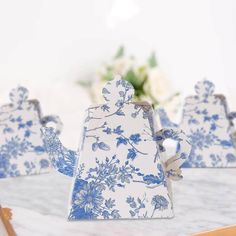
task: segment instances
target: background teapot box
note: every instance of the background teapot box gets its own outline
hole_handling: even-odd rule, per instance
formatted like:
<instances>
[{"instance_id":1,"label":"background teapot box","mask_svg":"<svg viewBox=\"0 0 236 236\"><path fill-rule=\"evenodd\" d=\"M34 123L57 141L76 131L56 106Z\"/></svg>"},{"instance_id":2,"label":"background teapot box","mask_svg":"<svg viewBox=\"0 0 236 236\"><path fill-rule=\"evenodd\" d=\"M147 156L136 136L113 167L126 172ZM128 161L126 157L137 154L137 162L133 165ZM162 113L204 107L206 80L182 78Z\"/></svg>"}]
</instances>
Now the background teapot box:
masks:
<instances>
[{"instance_id":1,"label":"background teapot box","mask_svg":"<svg viewBox=\"0 0 236 236\"><path fill-rule=\"evenodd\" d=\"M102 91L106 103L88 108L86 114L81 139L81 143L78 156L75 152L63 147L52 128L43 128L45 146L50 155L54 167L58 169L60 172L73 177L73 184L68 219L73 220L112 219L168 218L173 217L173 207L170 180L178 180L182 178L181 173L180 166L184 161L189 150L189 145L183 133L178 130L168 129L158 130L156 126L152 109L150 105L146 103L132 103L131 100L134 92L132 87L127 81L117 78L107 83ZM173 157L165 161L162 158L165 152L163 145L163 141L169 137L179 142L181 146L181 150ZM71 169L74 169L74 174L71 173Z\"/></svg>"},{"instance_id":2,"label":"background teapot box","mask_svg":"<svg viewBox=\"0 0 236 236\"><path fill-rule=\"evenodd\" d=\"M221 95L214 94L214 84L206 79L197 83L195 86L196 95L190 96L185 99L185 103L183 107L182 118L179 125L175 124L170 121L163 110L158 112L161 118L162 127L178 127L184 131L192 145L192 149L188 158L183 165L183 167L236 167L236 149L235 128L232 120L236 117L236 112L230 112L225 97Z\"/></svg>"},{"instance_id":3,"label":"background teapot box","mask_svg":"<svg viewBox=\"0 0 236 236\"><path fill-rule=\"evenodd\" d=\"M28 175L46 173L51 170L51 166L49 158L44 146L40 129L49 122L55 122L57 126L57 132L60 132L62 125L58 116L48 116L42 117L39 101L35 100L28 100L28 90L23 87L18 87L10 92L10 97L11 103L1 106L0 111L0 163L0 178L21 176L22 175Z\"/></svg>"}]
</instances>

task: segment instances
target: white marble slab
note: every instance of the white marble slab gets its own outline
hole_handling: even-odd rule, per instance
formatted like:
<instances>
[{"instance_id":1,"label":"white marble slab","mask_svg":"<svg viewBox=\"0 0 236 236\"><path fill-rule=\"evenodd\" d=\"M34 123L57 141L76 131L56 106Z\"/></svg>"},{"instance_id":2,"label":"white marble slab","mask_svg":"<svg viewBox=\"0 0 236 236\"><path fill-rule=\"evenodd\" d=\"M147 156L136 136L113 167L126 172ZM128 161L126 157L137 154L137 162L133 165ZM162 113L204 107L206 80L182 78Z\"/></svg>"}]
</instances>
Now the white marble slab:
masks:
<instances>
[{"instance_id":1,"label":"white marble slab","mask_svg":"<svg viewBox=\"0 0 236 236\"><path fill-rule=\"evenodd\" d=\"M67 208L71 183L71 179L54 172L49 174L8 179L0 179L0 201L3 206L12 208L13 212L13 224L18 235L21 236L79 236L114 236L112 235L133 236L145 235L152 236L181 236L190 235L193 233L218 227L236 224L236 169L226 169L184 169L184 181L173 183L175 219L166 220L136 220L102 221L68 222L66 219Z\"/></svg>"}]
</instances>

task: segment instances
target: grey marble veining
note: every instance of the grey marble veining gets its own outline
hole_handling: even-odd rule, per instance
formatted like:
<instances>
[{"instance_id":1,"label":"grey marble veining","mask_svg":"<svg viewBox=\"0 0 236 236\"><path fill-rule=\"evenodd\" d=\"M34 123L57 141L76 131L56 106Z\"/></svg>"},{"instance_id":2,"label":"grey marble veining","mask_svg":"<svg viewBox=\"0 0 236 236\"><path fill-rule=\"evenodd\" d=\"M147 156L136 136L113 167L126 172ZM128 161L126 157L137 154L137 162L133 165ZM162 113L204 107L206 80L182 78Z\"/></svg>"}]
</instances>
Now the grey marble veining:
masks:
<instances>
[{"instance_id":1,"label":"grey marble veining","mask_svg":"<svg viewBox=\"0 0 236 236\"><path fill-rule=\"evenodd\" d=\"M143 220L133 220L69 222L66 220L69 195L71 184L71 179L54 172L49 174L15 178L4 179L0 179L0 201L3 206L12 208L13 212L13 224L16 231L19 236L72 236L76 235L95 236L127 235L132 236L146 235L151 236L181 236L190 235L197 232L212 229L218 227L236 224L236 169L229 169L184 169L184 178L182 181L173 183L174 202L175 218L167 220L163 219Z\"/></svg>"}]
</instances>

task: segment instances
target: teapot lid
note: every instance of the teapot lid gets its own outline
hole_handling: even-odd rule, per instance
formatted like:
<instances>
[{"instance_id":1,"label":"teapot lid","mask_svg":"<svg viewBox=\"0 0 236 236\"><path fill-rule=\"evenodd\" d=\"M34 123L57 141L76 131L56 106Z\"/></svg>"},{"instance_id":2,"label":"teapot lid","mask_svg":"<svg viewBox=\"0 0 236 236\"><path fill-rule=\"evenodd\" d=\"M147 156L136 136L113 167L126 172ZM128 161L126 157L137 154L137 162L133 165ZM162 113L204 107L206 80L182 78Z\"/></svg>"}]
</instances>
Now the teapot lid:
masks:
<instances>
[{"instance_id":1,"label":"teapot lid","mask_svg":"<svg viewBox=\"0 0 236 236\"><path fill-rule=\"evenodd\" d=\"M123 105L131 102L134 94L134 89L132 85L127 81L123 80L120 75L116 75L113 80L107 82L102 91L103 96L106 103L109 103L116 106L123 106Z\"/></svg>"},{"instance_id":2,"label":"teapot lid","mask_svg":"<svg viewBox=\"0 0 236 236\"><path fill-rule=\"evenodd\" d=\"M10 94L9 95L10 99L14 106L18 106L18 107L22 105L22 103L26 101L28 99L28 95L29 93L27 88L20 86L19 86L16 88L11 90Z\"/></svg>"},{"instance_id":3,"label":"teapot lid","mask_svg":"<svg viewBox=\"0 0 236 236\"><path fill-rule=\"evenodd\" d=\"M196 92L198 97L201 97L206 98L212 95L213 95L215 86L214 85L212 82L205 79L204 80L197 82L197 84L195 86L195 92Z\"/></svg>"}]
</instances>

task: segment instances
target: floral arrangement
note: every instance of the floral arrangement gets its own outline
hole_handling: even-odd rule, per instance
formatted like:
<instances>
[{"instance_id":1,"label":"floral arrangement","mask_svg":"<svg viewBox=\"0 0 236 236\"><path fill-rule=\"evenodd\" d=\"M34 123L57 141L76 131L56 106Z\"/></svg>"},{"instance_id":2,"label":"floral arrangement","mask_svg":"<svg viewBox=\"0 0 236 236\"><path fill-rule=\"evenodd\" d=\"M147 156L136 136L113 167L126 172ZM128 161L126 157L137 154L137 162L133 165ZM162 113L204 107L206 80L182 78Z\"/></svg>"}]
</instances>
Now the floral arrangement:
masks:
<instances>
[{"instance_id":1,"label":"floral arrangement","mask_svg":"<svg viewBox=\"0 0 236 236\"><path fill-rule=\"evenodd\" d=\"M167 111L170 116L176 113L179 103L179 93L174 91L174 90L166 76L161 69L160 69L155 56L153 52L146 62L142 64L138 64L137 60L133 56L128 57L125 55L125 51L124 47L120 47L115 55L109 63L105 63L97 70L96 75L94 80L86 83L84 82L80 82L81 85L86 85L90 92L93 102L97 103L101 103L104 101L101 93L102 89L106 82L112 79L114 75L120 74L123 79L129 81L133 86L135 90L135 94L134 101L146 101L152 104L153 108L164 107Z\"/></svg>"}]
</instances>

